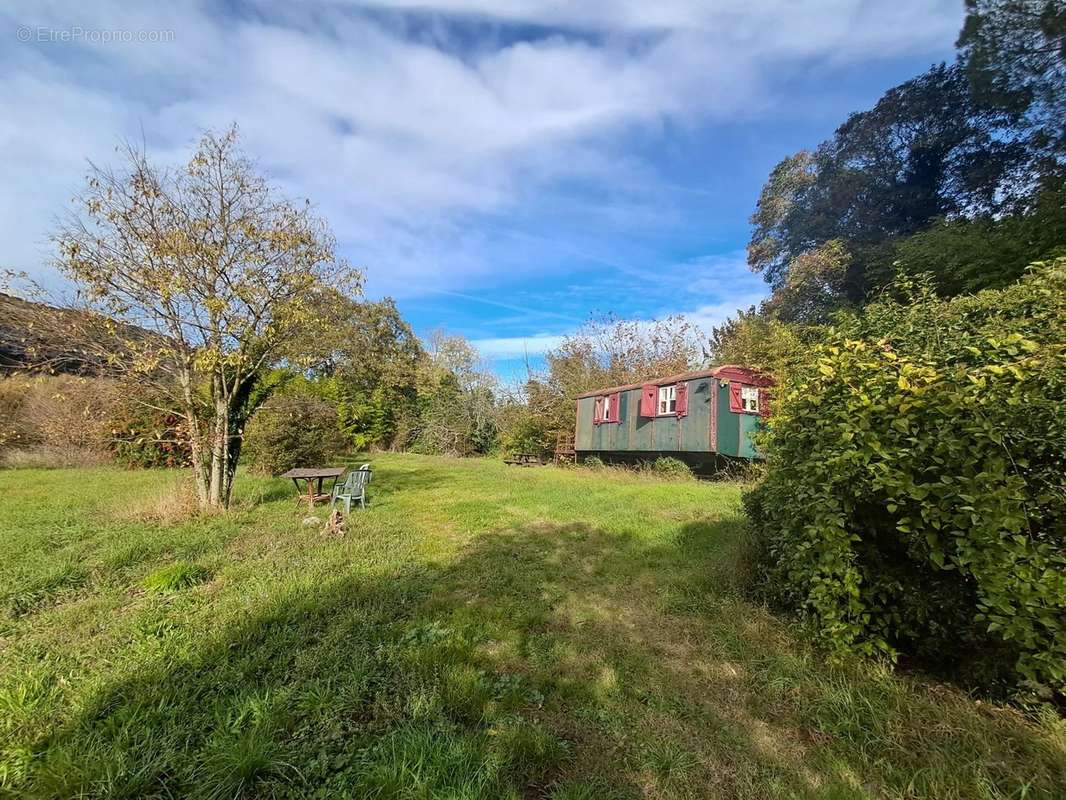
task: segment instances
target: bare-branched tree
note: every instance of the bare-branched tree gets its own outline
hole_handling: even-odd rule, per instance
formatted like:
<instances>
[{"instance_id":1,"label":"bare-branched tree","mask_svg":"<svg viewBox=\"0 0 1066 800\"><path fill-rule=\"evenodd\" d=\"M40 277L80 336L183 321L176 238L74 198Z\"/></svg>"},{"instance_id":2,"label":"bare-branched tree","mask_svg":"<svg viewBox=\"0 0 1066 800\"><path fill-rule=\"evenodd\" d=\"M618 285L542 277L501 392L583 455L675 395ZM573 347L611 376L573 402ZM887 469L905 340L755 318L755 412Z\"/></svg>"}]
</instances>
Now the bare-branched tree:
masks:
<instances>
[{"instance_id":1,"label":"bare-branched tree","mask_svg":"<svg viewBox=\"0 0 1066 800\"><path fill-rule=\"evenodd\" d=\"M317 329L328 316L322 298L359 292L363 274L337 258L333 234L307 203L295 205L281 198L240 151L235 127L222 134L205 133L188 165L176 170L151 165L142 149L126 145L120 169L90 165L87 186L75 202L75 209L55 233L59 269L76 283L85 306L106 321L108 338L97 333L81 346L111 371L154 387L153 397L184 418L191 436L191 462L201 507L228 507L245 423L263 398L258 385L265 370L280 361L295 362L313 347ZM92 319L92 313L71 319Z\"/></svg>"}]
</instances>

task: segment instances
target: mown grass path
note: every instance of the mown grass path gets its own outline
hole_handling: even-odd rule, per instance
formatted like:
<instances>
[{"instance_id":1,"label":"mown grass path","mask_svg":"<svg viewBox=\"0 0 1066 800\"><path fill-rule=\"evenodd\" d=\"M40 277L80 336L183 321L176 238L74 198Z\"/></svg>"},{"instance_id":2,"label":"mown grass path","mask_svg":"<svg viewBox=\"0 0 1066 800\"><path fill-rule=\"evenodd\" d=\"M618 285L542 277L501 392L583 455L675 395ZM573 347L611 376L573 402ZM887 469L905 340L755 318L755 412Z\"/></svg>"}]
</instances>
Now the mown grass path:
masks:
<instances>
[{"instance_id":1,"label":"mown grass path","mask_svg":"<svg viewBox=\"0 0 1066 800\"><path fill-rule=\"evenodd\" d=\"M981 798L1066 796L1066 725L1051 716L1038 720L873 666L830 667L783 621L745 600L740 591L742 522L737 484L661 483L637 477L411 456L377 456L368 510L352 514L345 538L324 539L318 527L304 527L286 482L240 476L236 506L227 516L185 519L172 503L177 474L112 470L0 471L0 794L52 797L157 797L556 798Z\"/></svg>"}]
</instances>

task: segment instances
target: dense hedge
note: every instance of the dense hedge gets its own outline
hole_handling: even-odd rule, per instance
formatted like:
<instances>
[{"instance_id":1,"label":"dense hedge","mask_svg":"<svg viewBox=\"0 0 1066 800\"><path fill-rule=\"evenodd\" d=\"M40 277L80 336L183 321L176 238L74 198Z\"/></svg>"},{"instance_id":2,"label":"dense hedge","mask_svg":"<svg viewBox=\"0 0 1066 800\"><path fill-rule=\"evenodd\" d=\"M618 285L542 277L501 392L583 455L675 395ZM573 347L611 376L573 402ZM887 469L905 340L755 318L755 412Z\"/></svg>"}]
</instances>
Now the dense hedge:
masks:
<instances>
[{"instance_id":1,"label":"dense hedge","mask_svg":"<svg viewBox=\"0 0 1066 800\"><path fill-rule=\"evenodd\" d=\"M277 475L291 468L327 465L343 448L344 442L337 425L337 410L335 406L319 398L300 394L287 394L274 397L255 413L245 434L244 447L252 468L260 473Z\"/></svg>"},{"instance_id":2,"label":"dense hedge","mask_svg":"<svg viewBox=\"0 0 1066 800\"><path fill-rule=\"evenodd\" d=\"M828 646L869 653L906 654L967 671L970 678L1017 683L1045 696L1066 688L1066 258L1036 267L1023 281L1004 289L941 301L919 286L906 299L881 301L830 329L776 404L768 441L770 458L765 479L745 500L763 551L765 585L780 599L808 614Z\"/></svg>"}]
</instances>

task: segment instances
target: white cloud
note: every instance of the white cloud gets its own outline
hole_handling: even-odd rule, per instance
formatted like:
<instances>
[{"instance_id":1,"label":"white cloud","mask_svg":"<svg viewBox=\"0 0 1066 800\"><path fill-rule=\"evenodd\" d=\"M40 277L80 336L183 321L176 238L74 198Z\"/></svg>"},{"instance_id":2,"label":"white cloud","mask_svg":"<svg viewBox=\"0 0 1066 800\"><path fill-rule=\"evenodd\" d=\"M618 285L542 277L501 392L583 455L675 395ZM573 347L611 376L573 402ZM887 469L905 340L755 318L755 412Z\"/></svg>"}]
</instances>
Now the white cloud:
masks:
<instances>
[{"instance_id":1,"label":"white cloud","mask_svg":"<svg viewBox=\"0 0 1066 800\"><path fill-rule=\"evenodd\" d=\"M752 293L747 295L740 295L727 302L703 305L680 313L703 332L708 335L714 327L719 326L728 319L736 317L738 310L747 310L752 306L757 306L764 299L765 295Z\"/></svg>"},{"instance_id":2,"label":"white cloud","mask_svg":"<svg viewBox=\"0 0 1066 800\"><path fill-rule=\"evenodd\" d=\"M236 18L206 2L160 4L24 2L0 10L0 32L10 37L0 54L5 79L0 84L0 166L6 187L0 202L0 265L40 273L50 223L83 179L85 158L108 161L119 138L146 139L152 152L161 158L182 158L200 129L239 123L249 150L291 194L312 198L331 222L352 262L368 266L372 288L403 295L484 285L497 273L536 275L544 268L538 252L490 234L480 221L521 220L571 201L558 187L574 180L601 187L612 199L567 210L607 236L669 216L669 190L657 193L655 169L626 147L634 132L763 114L775 96L774 78L807 57L842 62L925 50L952 37L960 18L957 0L924 0L726 3L626 0L573 3L556 0L398 0L348 6L326 2L291 8L252 3ZM15 43L16 26L174 31L166 43ZM473 20L489 27L472 47L451 29ZM516 41L511 22L556 28L554 33ZM425 32L403 23L407 16L428 21Z\"/></svg>"},{"instance_id":3,"label":"white cloud","mask_svg":"<svg viewBox=\"0 0 1066 800\"><path fill-rule=\"evenodd\" d=\"M478 351L482 357L489 360L512 359L541 356L545 353L558 347L564 339L566 335L539 333L523 337L508 337L475 339L470 342Z\"/></svg>"},{"instance_id":4,"label":"white cloud","mask_svg":"<svg viewBox=\"0 0 1066 800\"><path fill-rule=\"evenodd\" d=\"M593 2L568 2L564 0L375 0L370 4L384 8L452 14L547 26L565 26L599 32L687 32L721 45L742 45L747 49L785 55L833 52L849 57L869 53L870 47L900 51L915 48L957 32L959 20L958 3L923 0L898 0L894 2L871 2L867 0L763 0L721 0L712 3L699 0L597 0Z\"/></svg>"}]
</instances>

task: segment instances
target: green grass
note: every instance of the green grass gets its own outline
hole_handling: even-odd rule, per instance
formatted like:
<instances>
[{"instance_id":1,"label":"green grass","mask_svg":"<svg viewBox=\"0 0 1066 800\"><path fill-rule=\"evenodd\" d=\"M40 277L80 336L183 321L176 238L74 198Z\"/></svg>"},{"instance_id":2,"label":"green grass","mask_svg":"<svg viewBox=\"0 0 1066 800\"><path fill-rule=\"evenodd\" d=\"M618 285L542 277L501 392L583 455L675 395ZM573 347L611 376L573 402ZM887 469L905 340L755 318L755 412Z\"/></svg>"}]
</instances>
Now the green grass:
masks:
<instances>
[{"instance_id":1,"label":"green grass","mask_svg":"<svg viewBox=\"0 0 1066 800\"><path fill-rule=\"evenodd\" d=\"M377 455L369 508L352 514L343 539L300 524L307 512L293 504L291 483L240 475L235 508L225 516L186 518L174 474L110 469L0 472L0 797L310 797L601 800L632 798L1049 798L1066 796L1066 725L1052 713L1038 719L873 665L831 666L785 621L744 600L739 485L660 481L606 471L507 468L498 462Z\"/></svg>"},{"instance_id":2,"label":"green grass","mask_svg":"<svg viewBox=\"0 0 1066 800\"><path fill-rule=\"evenodd\" d=\"M146 590L154 592L173 592L192 587L209 579L210 573L200 566L186 562L177 562L154 571L145 577L141 584Z\"/></svg>"}]
</instances>

